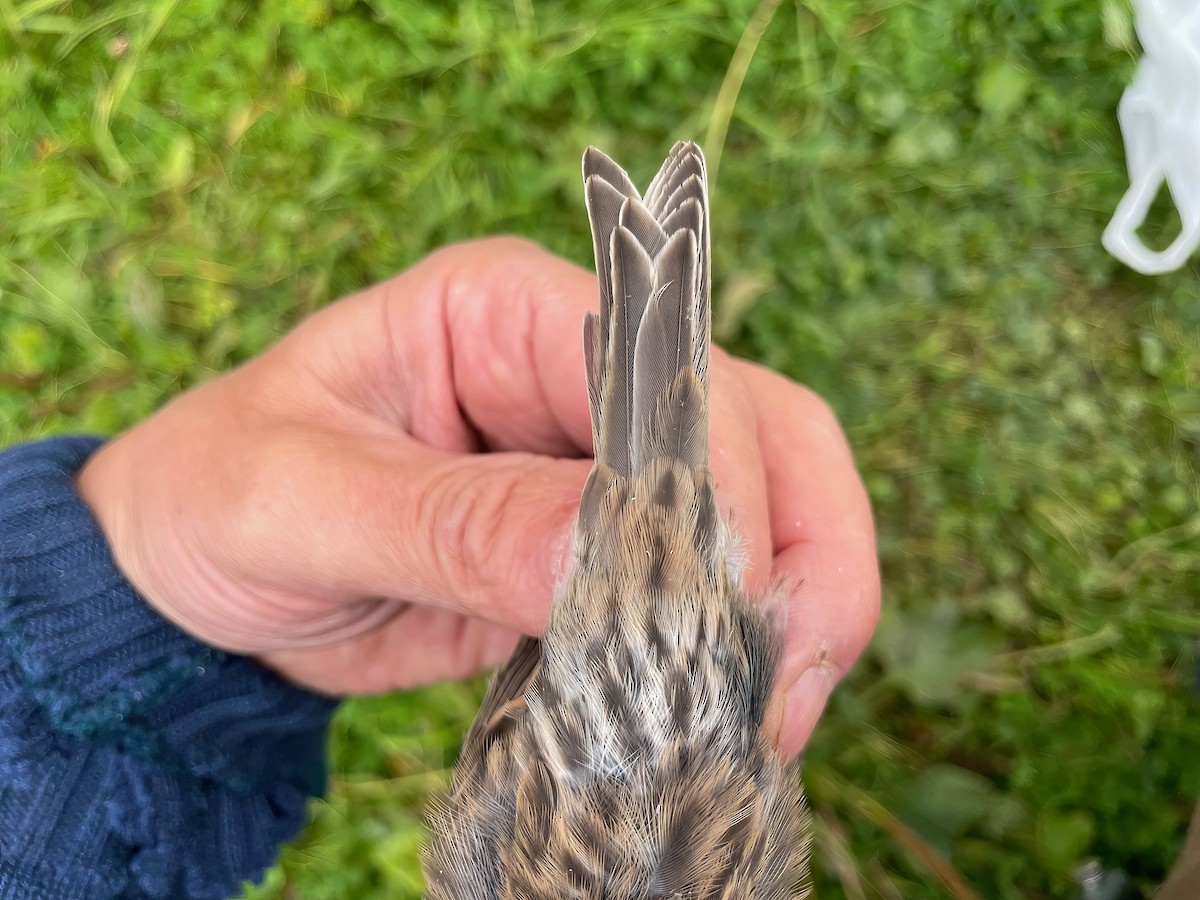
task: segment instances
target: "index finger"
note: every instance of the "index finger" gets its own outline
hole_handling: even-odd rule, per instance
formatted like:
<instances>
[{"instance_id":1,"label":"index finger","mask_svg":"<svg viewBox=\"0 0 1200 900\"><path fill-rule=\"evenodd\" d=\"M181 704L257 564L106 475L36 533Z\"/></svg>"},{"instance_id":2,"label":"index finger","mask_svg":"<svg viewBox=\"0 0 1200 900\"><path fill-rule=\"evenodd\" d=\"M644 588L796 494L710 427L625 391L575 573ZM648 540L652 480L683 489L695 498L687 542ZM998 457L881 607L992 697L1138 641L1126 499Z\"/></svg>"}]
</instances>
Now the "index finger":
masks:
<instances>
[{"instance_id":1,"label":"index finger","mask_svg":"<svg viewBox=\"0 0 1200 900\"><path fill-rule=\"evenodd\" d=\"M425 281L415 289L440 295L451 372L459 407L489 449L525 451L559 456L586 455L592 448L583 352L583 324L586 313L599 305L596 276L530 242L509 238L497 238L453 246L430 257L409 274ZM403 311L397 330L403 332ZM422 348L410 346L410 353Z\"/></svg>"},{"instance_id":2,"label":"index finger","mask_svg":"<svg viewBox=\"0 0 1200 900\"><path fill-rule=\"evenodd\" d=\"M434 448L449 452L468 453L486 450L516 450L557 457L582 457L590 453L591 439L582 345L584 315L599 302L595 276L529 242L512 238L493 238L452 245L432 254L398 276L350 296L310 316L271 352L292 357L293 365L276 367L289 374L274 390L289 405L296 396L296 376L313 377L333 401L336 413L364 412ZM304 396L310 405L318 402L312 392ZM324 405L315 412L326 416L332 409Z\"/></svg>"}]
</instances>

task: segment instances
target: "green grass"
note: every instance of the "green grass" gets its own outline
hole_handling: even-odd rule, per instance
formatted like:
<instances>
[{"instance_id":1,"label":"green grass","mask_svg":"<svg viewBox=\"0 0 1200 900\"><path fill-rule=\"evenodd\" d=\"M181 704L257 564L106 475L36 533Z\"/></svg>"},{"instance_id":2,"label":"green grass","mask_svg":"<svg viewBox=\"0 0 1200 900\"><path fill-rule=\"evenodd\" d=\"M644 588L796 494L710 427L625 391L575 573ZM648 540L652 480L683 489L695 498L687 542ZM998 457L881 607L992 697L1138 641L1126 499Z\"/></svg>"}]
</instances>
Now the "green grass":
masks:
<instances>
[{"instance_id":1,"label":"green grass","mask_svg":"<svg viewBox=\"0 0 1200 900\"><path fill-rule=\"evenodd\" d=\"M874 644L837 696L808 753L807 778L817 818L818 894L826 898L1068 898L1076 865L1095 857L1151 888L1171 863L1200 783L1196 650L1200 632L1200 297L1196 267L1157 280L1136 276L1105 255L1097 239L1126 182L1114 110L1137 53L1125 0L816 0L778 5L755 43L753 2L579 3L298 0L293 3L0 1L0 442L77 429L111 432L138 420L175 393L257 352L317 305L391 274L447 241L511 231L589 263L577 160L589 142L609 150L644 180L677 137L699 137L718 169L713 202L718 337L731 349L762 360L822 391L842 416L876 507L886 607ZM346 704L333 729L333 790L254 898L417 897L420 822L427 798L440 789L483 685L478 681ZM1164 205L1154 227L1172 227Z\"/></svg>"}]
</instances>

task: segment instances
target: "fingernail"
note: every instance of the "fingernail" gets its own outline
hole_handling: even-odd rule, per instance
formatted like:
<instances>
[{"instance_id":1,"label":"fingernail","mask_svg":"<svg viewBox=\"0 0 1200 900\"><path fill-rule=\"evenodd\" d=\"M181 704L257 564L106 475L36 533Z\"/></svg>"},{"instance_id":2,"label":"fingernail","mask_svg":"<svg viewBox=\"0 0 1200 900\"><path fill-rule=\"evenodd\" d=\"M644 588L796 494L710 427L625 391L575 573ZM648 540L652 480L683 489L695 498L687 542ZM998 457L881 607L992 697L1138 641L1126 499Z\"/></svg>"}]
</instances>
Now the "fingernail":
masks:
<instances>
[{"instance_id":1,"label":"fingernail","mask_svg":"<svg viewBox=\"0 0 1200 900\"><path fill-rule=\"evenodd\" d=\"M779 732L779 745L782 752L789 757L800 752L809 739L836 683L835 674L825 666L817 665L804 671L786 691L784 698L783 720Z\"/></svg>"}]
</instances>

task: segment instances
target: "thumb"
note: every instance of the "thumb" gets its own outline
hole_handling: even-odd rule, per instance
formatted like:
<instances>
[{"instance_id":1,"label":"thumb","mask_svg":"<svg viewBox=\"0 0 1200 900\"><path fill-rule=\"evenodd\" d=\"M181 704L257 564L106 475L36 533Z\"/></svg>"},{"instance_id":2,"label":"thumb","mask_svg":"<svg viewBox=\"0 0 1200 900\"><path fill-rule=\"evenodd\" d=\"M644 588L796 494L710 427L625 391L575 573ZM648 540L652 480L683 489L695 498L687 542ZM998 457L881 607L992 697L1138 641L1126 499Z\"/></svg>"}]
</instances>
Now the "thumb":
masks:
<instances>
[{"instance_id":1,"label":"thumb","mask_svg":"<svg viewBox=\"0 0 1200 900\"><path fill-rule=\"evenodd\" d=\"M445 608L527 633L541 633L552 593L569 562L579 497L591 460L563 460L523 453L463 454L436 450L406 436L391 435L365 439L360 435L327 443L305 439L297 452L276 455L309 471L293 471L276 480L282 496L258 499L254 507L277 509L263 536L289 534L279 569L303 580L308 594L343 597L386 597Z\"/></svg>"}]
</instances>

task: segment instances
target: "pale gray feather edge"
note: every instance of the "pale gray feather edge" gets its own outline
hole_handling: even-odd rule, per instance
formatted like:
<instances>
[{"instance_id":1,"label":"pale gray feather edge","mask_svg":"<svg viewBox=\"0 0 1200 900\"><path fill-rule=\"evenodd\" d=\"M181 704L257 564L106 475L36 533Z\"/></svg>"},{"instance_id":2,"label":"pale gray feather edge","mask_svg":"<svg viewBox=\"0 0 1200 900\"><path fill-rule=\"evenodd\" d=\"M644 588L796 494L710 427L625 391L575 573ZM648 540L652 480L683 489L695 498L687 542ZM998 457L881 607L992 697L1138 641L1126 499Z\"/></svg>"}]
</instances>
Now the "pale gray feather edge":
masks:
<instances>
[{"instance_id":1,"label":"pale gray feather edge","mask_svg":"<svg viewBox=\"0 0 1200 900\"><path fill-rule=\"evenodd\" d=\"M600 285L600 313L596 320L585 323L585 352L596 459L622 477L632 477L652 459L667 454L691 466L707 464L707 376L709 329L708 298L709 250L705 169L702 153L693 142L678 142L641 199L623 169L600 151L590 147L582 159L585 189ZM695 390L676 387L677 374L686 358L699 381ZM696 410L670 410L670 401L702 405ZM671 434L653 434L655 428L669 427ZM593 497L589 509L599 507Z\"/></svg>"},{"instance_id":2,"label":"pale gray feather edge","mask_svg":"<svg viewBox=\"0 0 1200 900\"><path fill-rule=\"evenodd\" d=\"M593 437L593 454L598 463L607 464L622 474L627 474L623 458L609 459L609 453L622 453L621 447L604 447L604 411L602 399L605 391L605 370L611 339L613 304L611 249L611 234L619 223L623 205L628 198L638 198L637 189L624 171L617 163L595 148L589 147L584 153L582 164L586 207L593 239L594 256L599 284L599 315L590 314L585 322L585 356Z\"/></svg>"},{"instance_id":3,"label":"pale gray feather edge","mask_svg":"<svg viewBox=\"0 0 1200 900\"><path fill-rule=\"evenodd\" d=\"M691 368L694 318L691 314L696 286L696 235L688 229L672 234L656 261L655 286L641 323L636 340L633 408L634 444L639 467L644 467L655 458L674 458L691 468L696 468L707 463L706 436L695 434L694 425L703 418L704 402L699 395L701 387Z\"/></svg>"},{"instance_id":4,"label":"pale gray feather edge","mask_svg":"<svg viewBox=\"0 0 1200 900\"><path fill-rule=\"evenodd\" d=\"M613 289L612 325L606 360L601 420L606 459L618 473L631 478L641 470L634 441L634 386L639 373L635 350L643 316L656 284L656 263L633 232L619 223L611 236L612 281Z\"/></svg>"},{"instance_id":5,"label":"pale gray feather edge","mask_svg":"<svg viewBox=\"0 0 1200 900\"><path fill-rule=\"evenodd\" d=\"M705 160L700 149L695 143L680 141L674 146L668 159L647 190L645 197L647 206L669 235L673 231L672 216L694 199L698 205L697 244L699 259L695 312L696 323L693 362L705 386L709 361L710 327L710 241L708 189Z\"/></svg>"}]
</instances>

